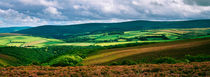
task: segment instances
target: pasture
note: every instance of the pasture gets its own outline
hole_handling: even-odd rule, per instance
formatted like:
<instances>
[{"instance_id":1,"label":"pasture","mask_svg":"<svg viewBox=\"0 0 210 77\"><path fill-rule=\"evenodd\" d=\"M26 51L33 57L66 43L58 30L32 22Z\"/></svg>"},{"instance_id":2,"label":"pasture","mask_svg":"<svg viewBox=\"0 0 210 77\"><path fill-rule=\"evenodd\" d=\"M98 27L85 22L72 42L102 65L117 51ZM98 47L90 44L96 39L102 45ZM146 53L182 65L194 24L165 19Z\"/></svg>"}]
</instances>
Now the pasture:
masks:
<instances>
[{"instance_id":1,"label":"pasture","mask_svg":"<svg viewBox=\"0 0 210 77\"><path fill-rule=\"evenodd\" d=\"M175 40L192 39L205 37L209 37L210 32L210 28L188 28L184 29L160 29L146 30L128 31L120 32L113 31L113 32L95 33L87 34L78 36L71 38L70 38L64 41L71 43L74 42L80 43L78 42L87 42L96 43L96 45L106 46L109 45L113 45L124 44L131 43L139 41L151 42L152 41L158 41L162 42L160 41L164 40L166 41Z\"/></svg>"},{"instance_id":2,"label":"pasture","mask_svg":"<svg viewBox=\"0 0 210 77\"><path fill-rule=\"evenodd\" d=\"M64 41L56 39L51 39L39 37L27 36L19 35L15 35L17 36L8 36L0 37L0 45L4 46L8 46L23 47L28 47L37 46L42 47L46 45L49 45L47 44L45 43L47 42L51 42L51 41L55 42L59 42L60 43Z\"/></svg>"}]
</instances>

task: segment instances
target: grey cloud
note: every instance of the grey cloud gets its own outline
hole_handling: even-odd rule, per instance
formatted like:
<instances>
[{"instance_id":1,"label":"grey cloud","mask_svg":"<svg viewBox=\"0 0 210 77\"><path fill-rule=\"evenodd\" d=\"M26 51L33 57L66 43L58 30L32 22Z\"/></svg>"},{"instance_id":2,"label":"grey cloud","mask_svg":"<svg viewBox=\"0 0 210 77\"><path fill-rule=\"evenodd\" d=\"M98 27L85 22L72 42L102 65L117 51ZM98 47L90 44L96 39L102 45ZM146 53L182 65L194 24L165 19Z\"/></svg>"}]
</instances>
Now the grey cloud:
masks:
<instances>
[{"instance_id":1,"label":"grey cloud","mask_svg":"<svg viewBox=\"0 0 210 77\"><path fill-rule=\"evenodd\" d=\"M184 2L191 5L195 5L206 6L210 6L210 0L184 0Z\"/></svg>"},{"instance_id":2,"label":"grey cloud","mask_svg":"<svg viewBox=\"0 0 210 77\"><path fill-rule=\"evenodd\" d=\"M10 16L11 18L12 19L21 18L17 16L19 15L23 15L22 16L21 20L28 19L28 21L19 21L18 25L23 25L27 24L29 25L37 23L38 24L43 24L42 21L46 22L44 24L54 23L55 24L60 22L64 23L68 23L72 21L83 21L88 20L86 21L97 20L101 21L108 20L116 19L125 20L176 20L197 19L209 19L210 17L210 1L206 0L1 0L0 3L5 5L0 5L0 9L5 11L10 10L8 9L13 10L17 12L17 15ZM17 20L5 20L8 18L2 15L0 19L4 19L3 23L8 24L10 24L10 22L17 25L17 23L12 22ZM28 23L31 19L35 20L38 22ZM30 18L25 18L28 16Z\"/></svg>"},{"instance_id":3,"label":"grey cloud","mask_svg":"<svg viewBox=\"0 0 210 77\"><path fill-rule=\"evenodd\" d=\"M19 13L19 12L12 9L4 10L0 9L0 15L1 23L9 25L14 25L12 24L21 25L25 25L32 24L30 26L38 25L42 24L46 24L46 22L41 20L42 19L36 18L38 17L33 17L26 15L22 13ZM1 24L0 26L2 26ZM5 26L4 24L3 26Z\"/></svg>"}]
</instances>

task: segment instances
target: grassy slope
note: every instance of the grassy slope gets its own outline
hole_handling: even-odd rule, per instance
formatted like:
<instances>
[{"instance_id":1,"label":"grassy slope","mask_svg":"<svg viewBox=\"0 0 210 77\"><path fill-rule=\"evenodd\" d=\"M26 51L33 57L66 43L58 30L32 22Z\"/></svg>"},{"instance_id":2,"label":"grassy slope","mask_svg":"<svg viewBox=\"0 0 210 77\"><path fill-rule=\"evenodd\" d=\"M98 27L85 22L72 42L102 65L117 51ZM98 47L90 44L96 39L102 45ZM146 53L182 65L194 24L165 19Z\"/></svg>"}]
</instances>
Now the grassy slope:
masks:
<instances>
[{"instance_id":1,"label":"grassy slope","mask_svg":"<svg viewBox=\"0 0 210 77\"><path fill-rule=\"evenodd\" d=\"M100 64L108 63L116 60L129 59L134 59L134 60L138 59L149 58L149 59L156 58L162 56L163 56L182 57L187 54L210 54L209 50L210 44L210 38L202 38L204 39L200 39L186 40L176 41L164 43L159 43L147 45L134 47L123 48L113 49L106 50L102 51L99 53L94 55L90 55L87 59L84 60L83 64L87 65Z\"/></svg>"}]
</instances>

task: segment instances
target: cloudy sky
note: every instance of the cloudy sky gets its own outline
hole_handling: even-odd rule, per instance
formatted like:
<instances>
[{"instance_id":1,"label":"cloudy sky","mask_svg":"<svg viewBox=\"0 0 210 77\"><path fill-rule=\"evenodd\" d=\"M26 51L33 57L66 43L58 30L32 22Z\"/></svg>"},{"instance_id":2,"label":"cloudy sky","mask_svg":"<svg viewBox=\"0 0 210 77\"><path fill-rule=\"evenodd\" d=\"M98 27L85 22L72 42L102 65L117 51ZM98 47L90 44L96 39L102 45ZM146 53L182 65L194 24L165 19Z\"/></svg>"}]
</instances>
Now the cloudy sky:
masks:
<instances>
[{"instance_id":1,"label":"cloudy sky","mask_svg":"<svg viewBox=\"0 0 210 77\"><path fill-rule=\"evenodd\" d=\"M204 19L210 19L210 1L208 0L0 0L0 27L11 26L35 26L51 24L76 24L80 23L101 22L118 22L134 20L181 20Z\"/></svg>"}]
</instances>

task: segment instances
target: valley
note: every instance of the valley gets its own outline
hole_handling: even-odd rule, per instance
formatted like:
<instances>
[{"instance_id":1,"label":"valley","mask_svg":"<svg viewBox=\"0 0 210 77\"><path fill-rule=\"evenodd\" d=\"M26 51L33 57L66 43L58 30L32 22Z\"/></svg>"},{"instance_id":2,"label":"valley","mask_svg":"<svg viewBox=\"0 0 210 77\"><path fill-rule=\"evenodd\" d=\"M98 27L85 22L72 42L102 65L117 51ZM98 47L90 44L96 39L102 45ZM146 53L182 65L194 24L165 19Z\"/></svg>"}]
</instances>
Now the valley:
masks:
<instances>
[{"instance_id":1,"label":"valley","mask_svg":"<svg viewBox=\"0 0 210 77\"><path fill-rule=\"evenodd\" d=\"M194 68L201 65L209 65L210 57L209 53L210 41L210 26L208 20L195 20L193 21L173 21L162 22L154 21L156 22L148 21L137 21L117 23L94 23L74 25L56 26L43 26L28 28L8 33L0 33L0 76L16 76L17 73L21 71L25 71L24 75L25 74L29 74L29 70L22 70L18 69L14 72L7 75L10 70L9 68L15 69L18 68L37 68L33 70L40 70L37 72L33 72L34 76L50 76L51 71L47 69L58 69L60 66L62 69L78 67L85 68L81 70L87 70L86 67L93 66L89 69L97 68L101 68L100 70L108 70L105 68L114 68L121 67L125 70L131 66L135 66L133 67L144 65L152 67L140 67L151 69L148 71L156 71L147 75L152 77L152 74L156 74L158 76L163 76L155 70L157 65L158 71L167 69L162 69L163 66L166 65L170 67L178 65L182 65L184 69L191 69L182 64L193 65L192 67ZM103 76L108 75L112 76L124 76L109 72L109 74L100 75ZM174 73L185 76L187 76L190 74L179 74L186 71L180 70L179 73ZM198 76L203 76L199 73L208 74L201 71L193 75ZM46 68L47 70L41 72L40 68ZM167 76L168 71L160 71L165 73L164 76ZM117 72L124 73L125 71L116 71L116 69L111 69ZM134 76L137 76L137 72L130 72L128 73L133 73ZM133 68L133 70L143 70L145 69ZM82 74L89 76L86 71ZM83 29L84 26L90 27ZM199 67L201 69L206 70L209 68L206 69ZM145 75L143 71L141 76ZM174 70L180 69L181 68L175 68ZM75 73L79 76L80 73ZM193 63L197 64L195 67ZM55 71L61 71L60 69ZM57 75L61 75L58 72ZM98 76L100 74L95 74ZM71 71L75 71L75 69Z\"/></svg>"},{"instance_id":2,"label":"valley","mask_svg":"<svg viewBox=\"0 0 210 77\"><path fill-rule=\"evenodd\" d=\"M0 0L0 77L210 77L210 0Z\"/></svg>"}]
</instances>

